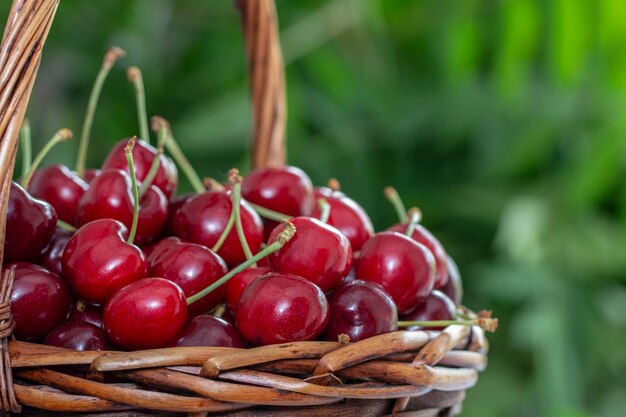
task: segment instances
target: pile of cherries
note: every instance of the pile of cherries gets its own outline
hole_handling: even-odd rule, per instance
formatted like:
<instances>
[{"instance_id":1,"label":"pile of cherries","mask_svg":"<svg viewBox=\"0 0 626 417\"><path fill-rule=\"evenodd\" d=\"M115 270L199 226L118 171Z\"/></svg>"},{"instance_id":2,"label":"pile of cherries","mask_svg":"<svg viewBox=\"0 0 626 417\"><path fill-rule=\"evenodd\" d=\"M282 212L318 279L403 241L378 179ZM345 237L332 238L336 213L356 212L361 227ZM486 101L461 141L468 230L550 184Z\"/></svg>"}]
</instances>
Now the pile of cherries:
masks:
<instances>
[{"instance_id":1,"label":"pile of cherries","mask_svg":"<svg viewBox=\"0 0 626 417\"><path fill-rule=\"evenodd\" d=\"M257 168L243 178L233 169L224 185L209 179L201 182L180 151L165 120L155 117L152 126L158 137L157 147L151 146L142 100L137 100L143 139L122 139L110 152L99 170L86 170L78 164L76 172L60 164L37 169L40 154L31 165L26 162L21 181L12 183L8 208L3 274L14 281L11 296L16 339L81 350L117 349L134 350L176 346L254 346L314 339L357 341L402 327L436 329L456 321L462 294L459 272L439 241L421 224L418 209L405 210L394 189L385 190L398 211L400 222L376 234L368 215L358 203L340 191L337 181L331 180L328 187L314 187L306 173L293 166ZM177 165L163 151L168 149L195 189L194 193L176 195L178 180ZM95 85L80 145L85 148L101 83ZM138 92L143 92L140 73L133 67L128 73ZM117 57L109 53L102 68L105 76ZM63 129L52 140L57 143L72 135Z\"/></svg>"}]
</instances>

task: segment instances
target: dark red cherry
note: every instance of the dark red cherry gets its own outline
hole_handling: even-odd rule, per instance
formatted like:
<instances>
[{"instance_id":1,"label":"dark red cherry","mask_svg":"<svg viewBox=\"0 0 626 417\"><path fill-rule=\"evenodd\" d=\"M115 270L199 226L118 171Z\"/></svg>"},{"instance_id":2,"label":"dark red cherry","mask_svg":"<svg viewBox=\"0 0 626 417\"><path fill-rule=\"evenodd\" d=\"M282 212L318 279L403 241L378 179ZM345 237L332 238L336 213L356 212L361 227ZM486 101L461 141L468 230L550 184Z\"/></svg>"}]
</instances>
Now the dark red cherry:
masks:
<instances>
[{"instance_id":1,"label":"dark red cherry","mask_svg":"<svg viewBox=\"0 0 626 417\"><path fill-rule=\"evenodd\" d=\"M67 243L74 233L65 229L57 228L53 236L50 244L43 254L39 258L37 262L39 264L57 275L62 276L62 259L63 251Z\"/></svg>"},{"instance_id":2,"label":"dark red cherry","mask_svg":"<svg viewBox=\"0 0 626 417\"><path fill-rule=\"evenodd\" d=\"M131 177L125 172L118 169L105 170L92 181L88 190L80 200L76 219L77 225L81 226L95 220L109 218L118 220L130 229L133 219L133 209L134 199L132 194ZM135 241L139 245L148 243L159 237L167 218L167 199L158 188L152 185L140 200L138 224Z\"/></svg>"},{"instance_id":3,"label":"dark red cherry","mask_svg":"<svg viewBox=\"0 0 626 417\"><path fill-rule=\"evenodd\" d=\"M175 235L186 241L201 244L211 249L217 242L226 226L232 210L230 191L209 191L192 197L179 208L175 217L174 224ZM258 253L263 239L263 227L260 217L250 207L246 202L242 200L240 213L245 236L252 253ZM244 253L234 226L222 246L217 252L230 266L238 264L246 260Z\"/></svg>"},{"instance_id":4,"label":"dark red cherry","mask_svg":"<svg viewBox=\"0 0 626 417\"><path fill-rule=\"evenodd\" d=\"M374 230L371 221L363 208L357 203L342 193L325 187L315 189L315 199L324 199L330 204L330 213L327 223L339 230L342 234L346 236L350 242L353 251L358 251L367 240L374 234ZM316 204L311 217L320 218L320 209Z\"/></svg>"},{"instance_id":5,"label":"dark red cherry","mask_svg":"<svg viewBox=\"0 0 626 417\"><path fill-rule=\"evenodd\" d=\"M348 334L352 343L380 334L397 330L397 324L398 318L396 306L390 296L378 284L357 280L339 286L329 298L329 322L323 334L324 339L337 342L339 334Z\"/></svg>"},{"instance_id":6,"label":"dark red cherry","mask_svg":"<svg viewBox=\"0 0 626 417\"><path fill-rule=\"evenodd\" d=\"M35 197L46 201L54 207L59 219L73 225L75 224L78 203L82 196L88 188L88 184L75 173L65 166L60 164L38 169L34 172L28 186L28 191Z\"/></svg>"},{"instance_id":7,"label":"dark red cherry","mask_svg":"<svg viewBox=\"0 0 626 417\"><path fill-rule=\"evenodd\" d=\"M89 185L92 181L94 179L101 174L102 171L99 169L86 169L84 175L84 181Z\"/></svg>"},{"instance_id":8,"label":"dark red cherry","mask_svg":"<svg viewBox=\"0 0 626 417\"><path fill-rule=\"evenodd\" d=\"M235 326L235 317L232 309L226 308L220 317L221 318L230 324L234 326Z\"/></svg>"},{"instance_id":9,"label":"dark red cherry","mask_svg":"<svg viewBox=\"0 0 626 417\"><path fill-rule=\"evenodd\" d=\"M90 323L84 322L66 322L55 329L44 339L44 344L63 348L81 351L92 351L107 350L112 349L108 341L104 330Z\"/></svg>"},{"instance_id":10,"label":"dark red cherry","mask_svg":"<svg viewBox=\"0 0 626 417\"><path fill-rule=\"evenodd\" d=\"M235 314L237 327L241 335L253 345L263 345L315 339L320 335L328 322L328 304L325 296L318 287L306 279L293 275L275 272L271 272L257 278L244 290Z\"/></svg>"},{"instance_id":11,"label":"dark red cherry","mask_svg":"<svg viewBox=\"0 0 626 417\"><path fill-rule=\"evenodd\" d=\"M193 318L175 341L169 344L172 347L197 347L210 346L225 347L244 348L244 343L234 327L229 323L223 319L209 314L203 314Z\"/></svg>"},{"instance_id":12,"label":"dark red cherry","mask_svg":"<svg viewBox=\"0 0 626 417\"><path fill-rule=\"evenodd\" d=\"M87 224L79 228L67 244L62 258L63 272L65 279L77 295L89 303L100 305L105 303L114 292L131 283L147 276L147 263L144 255L138 247L127 243L128 229L120 222L110 219L101 219Z\"/></svg>"},{"instance_id":13,"label":"dark red cherry","mask_svg":"<svg viewBox=\"0 0 626 417\"><path fill-rule=\"evenodd\" d=\"M10 192L7 213L4 249L4 264L19 261L34 261L43 253L50 243L56 228L57 216L53 207L46 202L33 198L17 183L12 182Z\"/></svg>"},{"instance_id":14,"label":"dark red cherry","mask_svg":"<svg viewBox=\"0 0 626 417\"><path fill-rule=\"evenodd\" d=\"M434 255L436 267L435 278L435 288L440 288L445 285L448 280L447 263L447 255L442 245L425 227L420 224L417 224L411 237L419 243L427 247L432 253ZM406 232L407 224L397 224L386 230L402 233Z\"/></svg>"},{"instance_id":15,"label":"dark red cherry","mask_svg":"<svg viewBox=\"0 0 626 417\"><path fill-rule=\"evenodd\" d=\"M175 216L179 208L190 198L196 195L196 193L187 193L175 196L170 199L167 210L168 214L165 226L163 232L165 236L170 236L174 234L174 222Z\"/></svg>"},{"instance_id":16,"label":"dark red cherry","mask_svg":"<svg viewBox=\"0 0 626 417\"><path fill-rule=\"evenodd\" d=\"M116 345L129 350L138 350L159 348L166 346L181 333L187 321L187 303L182 289L171 281L161 278L145 278L129 285L116 292L109 300L104 309L104 323L106 332L110 340Z\"/></svg>"},{"instance_id":17,"label":"dark red cherry","mask_svg":"<svg viewBox=\"0 0 626 417\"><path fill-rule=\"evenodd\" d=\"M224 284L225 296L225 301L230 311L235 311L238 305L241 295L246 287L255 279L259 276L269 272L269 267L250 267L235 275Z\"/></svg>"},{"instance_id":18,"label":"dark red cherry","mask_svg":"<svg viewBox=\"0 0 626 417\"><path fill-rule=\"evenodd\" d=\"M402 234L394 232L383 232L375 235L364 244L355 262L355 274L358 279L375 282L381 285L394 301L400 314L408 313L429 295L433 288L435 276L435 262L432 253L424 246Z\"/></svg>"},{"instance_id":19,"label":"dark red cherry","mask_svg":"<svg viewBox=\"0 0 626 417\"><path fill-rule=\"evenodd\" d=\"M339 286L343 278L349 273L352 263L352 252L349 240L335 228L310 217L296 217L291 220L297 231L294 237L278 251L269 256L270 268L274 271L289 273L303 277L314 283L324 292L328 292ZM285 227L281 224L273 230L268 243L274 242Z\"/></svg>"},{"instance_id":20,"label":"dark red cherry","mask_svg":"<svg viewBox=\"0 0 626 417\"><path fill-rule=\"evenodd\" d=\"M90 305L85 304L81 302L73 303L67 322L86 322L94 325L100 328L104 329L103 320L103 313L102 308Z\"/></svg>"},{"instance_id":21,"label":"dark red cherry","mask_svg":"<svg viewBox=\"0 0 626 417\"><path fill-rule=\"evenodd\" d=\"M454 260L448 255L447 260L448 282L440 290L445 294L458 306L462 305L463 289L462 281L460 273L456 264Z\"/></svg>"},{"instance_id":22,"label":"dark red cherry","mask_svg":"<svg viewBox=\"0 0 626 417\"><path fill-rule=\"evenodd\" d=\"M15 267L15 272L11 295L11 311L15 320L16 326L13 333L18 340L32 341L42 338L56 327L65 321L70 307L70 294L64 282L55 274L40 266L25 262L20 262L6 265L3 273L8 269Z\"/></svg>"},{"instance_id":23,"label":"dark red cherry","mask_svg":"<svg viewBox=\"0 0 626 417\"><path fill-rule=\"evenodd\" d=\"M196 244L181 242L177 237L170 237L162 240L153 247L147 259L151 276L158 276L169 280L180 286L186 297L192 296L210 285L227 273L227 266L221 257L206 247ZM188 306L189 317L193 317L210 311L220 302L224 294L224 287L221 286L206 296Z\"/></svg>"},{"instance_id":24,"label":"dark red cherry","mask_svg":"<svg viewBox=\"0 0 626 417\"><path fill-rule=\"evenodd\" d=\"M176 190L178 182L178 176L176 166L170 158L162 154L159 159L161 159L159 168L153 182L163 193L168 201L173 196ZM138 139L133 149L133 160L138 181L143 181L149 172L155 156L157 155L156 149L144 140ZM120 169L129 172L125 152L125 148L128 143L128 139L123 139L115 145L107 157L102 166L102 170L113 169Z\"/></svg>"},{"instance_id":25,"label":"dark red cherry","mask_svg":"<svg viewBox=\"0 0 626 417\"><path fill-rule=\"evenodd\" d=\"M453 301L448 296L437 290L433 290L431 294L415 309L411 312L401 317L401 321L428 321L451 320L456 320L456 307ZM409 326L407 330L416 330L420 329L425 330L441 330L446 326L440 327L431 327Z\"/></svg>"}]
</instances>

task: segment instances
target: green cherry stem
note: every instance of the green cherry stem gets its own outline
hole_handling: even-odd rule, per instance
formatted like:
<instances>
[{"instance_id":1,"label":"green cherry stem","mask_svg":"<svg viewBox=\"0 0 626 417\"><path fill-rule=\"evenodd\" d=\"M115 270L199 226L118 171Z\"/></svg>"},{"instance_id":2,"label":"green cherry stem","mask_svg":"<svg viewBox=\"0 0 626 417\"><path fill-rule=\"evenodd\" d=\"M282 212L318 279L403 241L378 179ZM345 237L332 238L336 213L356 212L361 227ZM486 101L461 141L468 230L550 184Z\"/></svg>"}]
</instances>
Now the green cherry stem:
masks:
<instances>
[{"instance_id":1,"label":"green cherry stem","mask_svg":"<svg viewBox=\"0 0 626 417\"><path fill-rule=\"evenodd\" d=\"M324 223L327 223L329 219L331 208L331 207L327 200L323 198L319 198L321 199L318 199L318 204L320 211L320 218L319 220Z\"/></svg>"},{"instance_id":2,"label":"green cherry stem","mask_svg":"<svg viewBox=\"0 0 626 417\"><path fill-rule=\"evenodd\" d=\"M234 213L236 231L246 259L254 257L251 251L244 232L241 216L241 179L238 174L238 170L231 170L230 177L234 179L231 196L232 206L232 210Z\"/></svg>"},{"instance_id":3,"label":"green cherry stem","mask_svg":"<svg viewBox=\"0 0 626 417\"><path fill-rule=\"evenodd\" d=\"M138 67L134 66L128 69L127 72L128 80L133 84L135 91L137 109L141 138L150 144L148 123L146 107L145 91L142 74L141 70Z\"/></svg>"},{"instance_id":4,"label":"green cherry stem","mask_svg":"<svg viewBox=\"0 0 626 417\"><path fill-rule=\"evenodd\" d=\"M223 231L218 240L211 249L214 253L215 252L219 251L226 239L230 233L235 223L235 214L234 210L231 210L231 214L230 215L227 223Z\"/></svg>"},{"instance_id":5,"label":"green cherry stem","mask_svg":"<svg viewBox=\"0 0 626 417\"><path fill-rule=\"evenodd\" d=\"M405 206L396 189L389 186L384 188L384 194L385 196L393 206L401 223L404 224L408 222L408 218Z\"/></svg>"},{"instance_id":6,"label":"green cherry stem","mask_svg":"<svg viewBox=\"0 0 626 417\"><path fill-rule=\"evenodd\" d=\"M86 164L87 153L91 130L101 91L105 81L112 67L117 60L125 56L125 51L117 47L111 47L106 53L100 70L93 85L89 100L85 117L82 128L79 146L78 156L76 164L76 171L80 177L84 177L84 173Z\"/></svg>"},{"instance_id":7,"label":"green cherry stem","mask_svg":"<svg viewBox=\"0 0 626 417\"><path fill-rule=\"evenodd\" d=\"M143 197L149 188L152 184L158 172L161 162L161 158L163 151L164 144L167 139L168 135L168 130L167 126L161 126L157 132L158 138L157 149L157 153L154 158L148 173L144 179L141 186L139 190L139 198Z\"/></svg>"},{"instance_id":8,"label":"green cherry stem","mask_svg":"<svg viewBox=\"0 0 626 417\"><path fill-rule=\"evenodd\" d=\"M265 257L277 251L285 245L296 233L296 229L294 225L288 221L284 221L285 228L279 235L277 240L260 251L255 255L230 271L225 275L215 282L201 291L188 298L187 299L187 304L191 304L207 295L228 281L235 275L251 266Z\"/></svg>"},{"instance_id":9,"label":"green cherry stem","mask_svg":"<svg viewBox=\"0 0 626 417\"><path fill-rule=\"evenodd\" d=\"M416 227L420 222L422 218L422 214L420 208L414 207L408 210L409 221L406 229L404 234L409 237L411 237Z\"/></svg>"},{"instance_id":10,"label":"green cherry stem","mask_svg":"<svg viewBox=\"0 0 626 417\"><path fill-rule=\"evenodd\" d=\"M72 137L72 133L69 129L63 128L58 131L55 134L44 146L36 156L29 168L26 174L22 179L21 184L23 188L27 189L30 181L35 171L38 167L44 158L55 145L59 143L64 142Z\"/></svg>"},{"instance_id":11,"label":"green cherry stem","mask_svg":"<svg viewBox=\"0 0 626 417\"><path fill-rule=\"evenodd\" d=\"M20 140L22 156L22 179L26 176L30 168L31 163L32 159L32 151L31 130L29 120L24 118L22 126L20 130Z\"/></svg>"},{"instance_id":12,"label":"green cherry stem","mask_svg":"<svg viewBox=\"0 0 626 417\"><path fill-rule=\"evenodd\" d=\"M136 177L135 168L132 154L134 146L136 141L136 137L134 135L128 142L125 148L125 153L128 165L131 181L134 200L133 209L133 219L127 243L133 244L136 234L138 224L139 204L139 196Z\"/></svg>"},{"instance_id":13,"label":"green cherry stem","mask_svg":"<svg viewBox=\"0 0 626 417\"><path fill-rule=\"evenodd\" d=\"M248 202L249 205L262 217L276 221L289 220L293 217L282 213L268 209L252 203Z\"/></svg>"},{"instance_id":14,"label":"green cherry stem","mask_svg":"<svg viewBox=\"0 0 626 417\"><path fill-rule=\"evenodd\" d=\"M74 232L78 229L72 225L68 223L63 221L64 220L57 219L57 227L72 232Z\"/></svg>"},{"instance_id":15,"label":"green cherry stem","mask_svg":"<svg viewBox=\"0 0 626 417\"><path fill-rule=\"evenodd\" d=\"M453 325L476 326L490 332L496 332L498 325L498 319L490 318L479 318L472 320L450 320L428 321L398 321L397 324L399 328L412 326L429 327L441 327Z\"/></svg>"}]
</instances>

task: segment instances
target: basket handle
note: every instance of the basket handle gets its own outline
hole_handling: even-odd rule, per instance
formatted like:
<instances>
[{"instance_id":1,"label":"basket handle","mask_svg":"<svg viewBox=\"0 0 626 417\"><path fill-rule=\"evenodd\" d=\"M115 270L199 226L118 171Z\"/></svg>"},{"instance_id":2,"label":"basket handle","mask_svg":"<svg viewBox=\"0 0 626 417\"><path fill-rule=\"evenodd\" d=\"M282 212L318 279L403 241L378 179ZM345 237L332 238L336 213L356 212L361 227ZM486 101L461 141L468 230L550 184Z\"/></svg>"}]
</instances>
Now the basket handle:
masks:
<instances>
[{"instance_id":1,"label":"basket handle","mask_svg":"<svg viewBox=\"0 0 626 417\"><path fill-rule=\"evenodd\" d=\"M249 68L250 86L253 110L253 117L252 160L254 167L275 166L283 166L286 161L285 126L286 120L286 102L284 66L278 31L278 22L274 0L238 0L237 4L242 17Z\"/></svg>"}]
</instances>

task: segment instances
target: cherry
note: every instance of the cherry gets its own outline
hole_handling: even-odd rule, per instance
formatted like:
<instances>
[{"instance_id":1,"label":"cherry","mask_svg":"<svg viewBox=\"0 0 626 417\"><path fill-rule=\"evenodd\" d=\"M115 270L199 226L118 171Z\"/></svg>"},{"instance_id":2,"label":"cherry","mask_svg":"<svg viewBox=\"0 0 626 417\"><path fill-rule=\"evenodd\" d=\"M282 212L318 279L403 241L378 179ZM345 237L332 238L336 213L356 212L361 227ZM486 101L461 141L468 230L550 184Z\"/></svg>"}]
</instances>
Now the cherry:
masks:
<instances>
[{"instance_id":1,"label":"cherry","mask_svg":"<svg viewBox=\"0 0 626 417\"><path fill-rule=\"evenodd\" d=\"M370 282L355 280L341 286L335 290L329 298L329 322L323 334L325 340L337 341L340 334L347 334L352 342L356 342L380 334L397 330L397 322L398 318L396 306L391 298L380 285Z\"/></svg>"},{"instance_id":2,"label":"cherry","mask_svg":"<svg viewBox=\"0 0 626 417\"><path fill-rule=\"evenodd\" d=\"M98 169L86 169L83 178L86 183L89 184L97 177L102 173L102 170Z\"/></svg>"},{"instance_id":3,"label":"cherry","mask_svg":"<svg viewBox=\"0 0 626 417\"><path fill-rule=\"evenodd\" d=\"M33 175L28 186L28 191L35 197L46 201L54 207L59 219L70 224L75 224L76 214L79 200L88 188L88 184L75 173L65 166L60 164L50 166L36 170Z\"/></svg>"},{"instance_id":4,"label":"cherry","mask_svg":"<svg viewBox=\"0 0 626 417\"><path fill-rule=\"evenodd\" d=\"M440 290L445 294L458 306L462 305L463 289L462 280L457 266L454 260L449 256L447 258L448 282Z\"/></svg>"},{"instance_id":5,"label":"cherry","mask_svg":"<svg viewBox=\"0 0 626 417\"><path fill-rule=\"evenodd\" d=\"M42 267L26 262L5 265L5 271L14 268L14 280L11 293L11 311L15 320L16 326L13 333L17 339L28 341L40 339L56 327L65 321L70 307L70 294L65 284L58 276Z\"/></svg>"},{"instance_id":6,"label":"cherry","mask_svg":"<svg viewBox=\"0 0 626 417\"><path fill-rule=\"evenodd\" d=\"M235 326L235 317L233 312L234 310L229 309L231 308L226 308L222 314L221 314L220 318L232 325Z\"/></svg>"},{"instance_id":7,"label":"cherry","mask_svg":"<svg viewBox=\"0 0 626 417\"><path fill-rule=\"evenodd\" d=\"M153 184L160 189L168 200L173 196L176 190L178 181L178 176L176 166L171 159L161 153L160 157L160 165L154 179ZM158 154L156 149L144 140L138 139L133 150L133 157L138 181L143 181L149 172L154 159ZM127 145L128 139L123 139L116 144L111 151L102 166L102 170L113 169L120 169L129 172L124 149Z\"/></svg>"},{"instance_id":8,"label":"cherry","mask_svg":"<svg viewBox=\"0 0 626 417\"><path fill-rule=\"evenodd\" d=\"M132 181L128 173L118 169L110 169L104 171L92 181L89 188L80 200L76 219L77 225L81 226L94 220L108 218L118 220L123 223L126 227L130 228L133 220L133 210L134 198L132 192ZM151 242L159 236L167 218L167 200L159 188L152 185L147 190L144 196L140 198L139 216L136 239L137 244L143 244Z\"/></svg>"},{"instance_id":9,"label":"cherry","mask_svg":"<svg viewBox=\"0 0 626 417\"><path fill-rule=\"evenodd\" d=\"M269 267L250 267L235 275L224 285L226 304L231 311L235 311L238 305L241 295L246 287L255 279L259 276L269 272Z\"/></svg>"},{"instance_id":10,"label":"cherry","mask_svg":"<svg viewBox=\"0 0 626 417\"><path fill-rule=\"evenodd\" d=\"M153 247L147 259L151 276L158 276L169 280L180 286L186 297L190 297L219 279L227 272L227 267L221 257L206 247L196 244L181 242L177 237L170 237L162 240ZM188 311L189 317L193 317L211 310L220 302L224 294L223 286L189 306Z\"/></svg>"},{"instance_id":11,"label":"cherry","mask_svg":"<svg viewBox=\"0 0 626 417\"><path fill-rule=\"evenodd\" d=\"M432 253L424 246L402 234L395 232L382 232L375 235L364 244L355 262L355 272L357 279L375 282L381 285L393 299L396 304L400 314L408 313L427 297L433 288L435 273L435 262Z\"/></svg>"},{"instance_id":12,"label":"cherry","mask_svg":"<svg viewBox=\"0 0 626 417\"><path fill-rule=\"evenodd\" d=\"M312 340L319 336L328 322L328 303L323 293L317 286L303 278L293 275L276 272L271 272L257 278L244 290L235 314L237 327L241 335L253 345L264 345L306 340Z\"/></svg>"},{"instance_id":13,"label":"cherry","mask_svg":"<svg viewBox=\"0 0 626 417\"><path fill-rule=\"evenodd\" d=\"M172 347L193 347L212 346L225 347L244 348L244 343L234 327L229 323L223 319L209 314L203 314L192 319L176 340L168 345Z\"/></svg>"},{"instance_id":14,"label":"cherry","mask_svg":"<svg viewBox=\"0 0 626 417\"><path fill-rule=\"evenodd\" d=\"M118 221L110 219L100 219L80 227L67 244L62 259L63 273L68 283L77 295L89 303L100 305L105 303L113 293L128 284L147 276L147 263L145 257L139 248L125 241L129 233L127 228Z\"/></svg>"},{"instance_id":15,"label":"cherry","mask_svg":"<svg viewBox=\"0 0 626 417\"><path fill-rule=\"evenodd\" d=\"M72 306L67 322L86 322L94 325L100 328L104 329L103 319L103 315L102 308L96 307L91 305L87 305L82 302L77 302Z\"/></svg>"},{"instance_id":16,"label":"cherry","mask_svg":"<svg viewBox=\"0 0 626 417\"><path fill-rule=\"evenodd\" d=\"M117 292L109 299L104 309L104 322L106 333L111 341L122 348L132 350L152 349L167 346L183 329L187 320L187 303L182 289L171 281L161 278L145 278L128 285Z\"/></svg>"},{"instance_id":17,"label":"cherry","mask_svg":"<svg viewBox=\"0 0 626 417\"><path fill-rule=\"evenodd\" d=\"M171 198L168 204L167 212L168 214L165 226L163 231L165 236L170 236L174 234L174 220L177 212L180 207L188 200L192 197L196 195L195 193L187 193L175 196Z\"/></svg>"},{"instance_id":18,"label":"cherry","mask_svg":"<svg viewBox=\"0 0 626 417\"><path fill-rule=\"evenodd\" d=\"M402 321L442 321L455 320L456 318L456 307L453 301L447 296L440 291L434 289L427 298L411 312L401 317ZM409 326L408 330L441 330L445 327L431 327Z\"/></svg>"},{"instance_id":19,"label":"cherry","mask_svg":"<svg viewBox=\"0 0 626 417\"><path fill-rule=\"evenodd\" d=\"M44 344L63 348L81 351L92 351L107 350L112 349L108 341L104 330L88 322L66 322L55 329L44 339Z\"/></svg>"},{"instance_id":20,"label":"cherry","mask_svg":"<svg viewBox=\"0 0 626 417\"><path fill-rule=\"evenodd\" d=\"M353 251L358 251L362 246L374 233L374 229L368 215L360 205L342 193L325 187L315 189L315 199L318 200L322 198L326 200L330 206L330 212L327 223L336 228L349 239ZM315 206L311 216L319 219L321 214L319 206Z\"/></svg>"},{"instance_id":21,"label":"cherry","mask_svg":"<svg viewBox=\"0 0 626 417\"><path fill-rule=\"evenodd\" d=\"M74 232L57 227L49 246L39 258L37 262L39 264L57 275L62 276L62 258L64 249L69 239L73 236Z\"/></svg>"},{"instance_id":22,"label":"cherry","mask_svg":"<svg viewBox=\"0 0 626 417\"><path fill-rule=\"evenodd\" d=\"M220 238L229 221L233 207L230 195L232 191L208 191L190 198L178 210L174 220L174 227L175 235L184 240L213 248ZM259 250L263 239L263 226L260 218L246 202L241 200L241 219L245 236L251 251L255 253ZM246 258L234 226L217 252L230 266L243 262Z\"/></svg>"},{"instance_id":23,"label":"cherry","mask_svg":"<svg viewBox=\"0 0 626 417\"><path fill-rule=\"evenodd\" d=\"M6 230L4 248L4 262L9 263L17 261L34 261L43 253L50 243L56 228L57 216L53 207L46 202L33 198L17 183L12 182L11 186L7 211Z\"/></svg>"},{"instance_id":24,"label":"cherry","mask_svg":"<svg viewBox=\"0 0 626 417\"><path fill-rule=\"evenodd\" d=\"M310 217L298 217L290 219L297 231L296 235L279 251L272 254L269 258L270 267L274 271L289 273L303 277L320 287L321 291L328 292L337 287L349 272L352 264L352 252L349 240L335 228ZM285 229L282 224L275 228L270 236L269 243L275 242L279 234Z\"/></svg>"}]
</instances>

